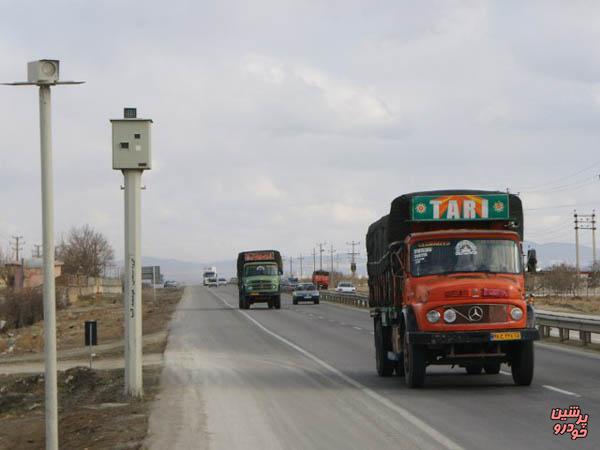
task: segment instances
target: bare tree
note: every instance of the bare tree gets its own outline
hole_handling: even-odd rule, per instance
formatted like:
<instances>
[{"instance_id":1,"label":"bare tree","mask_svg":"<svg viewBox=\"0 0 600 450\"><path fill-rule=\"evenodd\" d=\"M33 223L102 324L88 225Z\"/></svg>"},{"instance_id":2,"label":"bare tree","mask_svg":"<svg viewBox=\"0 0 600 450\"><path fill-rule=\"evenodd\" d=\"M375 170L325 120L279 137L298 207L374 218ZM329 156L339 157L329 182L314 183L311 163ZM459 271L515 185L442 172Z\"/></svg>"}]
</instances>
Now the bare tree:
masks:
<instances>
[{"instance_id":1,"label":"bare tree","mask_svg":"<svg viewBox=\"0 0 600 450\"><path fill-rule=\"evenodd\" d=\"M554 265L548 269L544 277L544 284L556 294L561 295L568 293L574 293L579 283L577 272L574 266L562 263Z\"/></svg>"},{"instance_id":2,"label":"bare tree","mask_svg":"<svg viewBox=\"0 0 600 450\"><path fill-rule=\"evenodd\" d=\"M94 277L98 277L103 275L105 267L112 262L114 255L113 249L104 235L96 231L87 224L81 227L75 227L71 229L67 235L66 240L64 236L57 250L57 258L63 262L63 272L67 274L76 274Z\"/></svg>"},{"instance_id":3,"label":"bare tree","mask_svg":"<svg viewBox=\"0 0 600 450\"><path fill-rule=\"evenodd\" d=\"M3 283L4 285L8 287L9 285L10 272L6 265L7 262L9 261L1 247L0 250L0 279Z\"/></svg>"}]
</instances>

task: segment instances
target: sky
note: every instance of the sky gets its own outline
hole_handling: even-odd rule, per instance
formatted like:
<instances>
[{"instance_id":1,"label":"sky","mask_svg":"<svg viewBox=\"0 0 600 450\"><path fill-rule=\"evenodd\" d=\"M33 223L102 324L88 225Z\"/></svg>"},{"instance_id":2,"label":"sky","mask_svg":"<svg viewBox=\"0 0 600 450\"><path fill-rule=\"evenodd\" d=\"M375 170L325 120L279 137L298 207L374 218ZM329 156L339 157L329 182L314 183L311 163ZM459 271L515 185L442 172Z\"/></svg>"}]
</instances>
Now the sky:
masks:
<instances>
[{"instance_id":1,"label":"sky","mask_svg":"<svg viewBox=\"0 0 600 450\"><path fill-rule=\"evenodd\" d=\"M89 224L106 235L119 259L123 253L123 174L112 169L110 119L122 117L123 106L138 107L138 116L152 119L153 168L142 176L143 255L192 261L210 261L234 258L238 251L254 248L277 248L287 255L309 254L317 242L325 242L341 253L349 251L347 241L359 241L362 254L367 225L388 212L391 200L401 194L420 190L465 188L510 190L521 194L526 212L525 239L536 242L573 242L572 208L585 215L600 205L600 3L547 1L269 1L56 1L43 10L38 2L0 0L0 82L26 80L26 62L43 58L60 59L62 80L86 80L85 85L54 87L52 93L55 191L55 225L57 238L72 227ZM0 198L5 209L0 215L0 246L6 249L12 235L24 235L26 256L41 239L41 215L38 105L36 87L1 87L0 92ZM590 246L590 233L583 233L581 243Z\"/></svg>"}]
</instances>

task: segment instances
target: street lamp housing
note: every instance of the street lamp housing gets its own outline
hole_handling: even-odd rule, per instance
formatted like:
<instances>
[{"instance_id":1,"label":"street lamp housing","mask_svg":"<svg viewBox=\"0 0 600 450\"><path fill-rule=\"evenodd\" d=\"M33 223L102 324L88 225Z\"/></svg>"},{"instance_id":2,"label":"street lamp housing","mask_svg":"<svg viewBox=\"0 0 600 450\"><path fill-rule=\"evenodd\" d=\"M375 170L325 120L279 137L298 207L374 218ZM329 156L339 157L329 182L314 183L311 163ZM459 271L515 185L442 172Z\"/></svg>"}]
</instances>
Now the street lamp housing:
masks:
<instances>
[{"instance_id":1,"label":"street lamp housing","mask_svg":"<svg viewBox=\"0 0 600 450\"><path fill-rule=\"evenodd\" d=\"M37 61L29 62L27 66L28 82L35 84L56 84L59 79L59 60L43 59Z\"/></svg>"}]
</instances>

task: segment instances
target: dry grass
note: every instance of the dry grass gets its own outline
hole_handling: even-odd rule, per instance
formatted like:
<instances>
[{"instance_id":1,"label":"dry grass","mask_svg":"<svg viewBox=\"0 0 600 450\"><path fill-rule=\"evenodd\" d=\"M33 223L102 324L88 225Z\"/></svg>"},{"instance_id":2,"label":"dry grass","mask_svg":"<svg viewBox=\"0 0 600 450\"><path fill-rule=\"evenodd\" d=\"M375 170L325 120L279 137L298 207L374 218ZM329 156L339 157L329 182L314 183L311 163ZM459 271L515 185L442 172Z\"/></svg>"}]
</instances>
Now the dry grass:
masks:
<instances>
[{"instance_id":1,"label":"dry grass","mask_svg":"<svg viewBox=\"0 0 600 450\"><path fill-rule=\"evenodd\" d=\"M122 295L103 295L83 298L75 305L62 310L57 311L57 347L59 351L84 346L84 321L89 320L96 320L98 324L98 342L102 344L121 339L124 335ZM182 289L160 289L155 292L157 297L156 305L153 301L152 290L143 290L143 335L150 334L163 330L178 302L182 294ZM38 321L32 325L0 333L0 354L8 349L11 343L15 343L11 354L18 354L35 353L43 351L43 321Z\"/></svg>"}]
</instances>

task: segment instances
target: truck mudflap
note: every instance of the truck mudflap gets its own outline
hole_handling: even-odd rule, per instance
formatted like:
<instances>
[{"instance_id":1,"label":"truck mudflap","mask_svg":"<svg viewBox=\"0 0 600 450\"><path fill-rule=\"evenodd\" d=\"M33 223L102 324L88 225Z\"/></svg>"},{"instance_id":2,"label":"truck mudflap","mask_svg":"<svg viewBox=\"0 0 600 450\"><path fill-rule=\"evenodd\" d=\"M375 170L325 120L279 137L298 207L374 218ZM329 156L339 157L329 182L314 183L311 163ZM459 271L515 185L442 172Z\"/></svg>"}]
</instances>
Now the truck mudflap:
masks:
<instances>
[{"instance_id":1,"label":"truck mudflap","mask_svg":"<svg viewBox=\"0 0 600 450\"><path fill-rule=\"evenodd\" d=\"M456 344L481 343L498 343L514 341L531 341L540 339L540 334L538 329L534 328L523 329L465 332L447 332L443 333L433 332L419 332L415 331L407 333L407 337L408 343L419 345L433 345Z\"/></svg>"}]
</instances>

